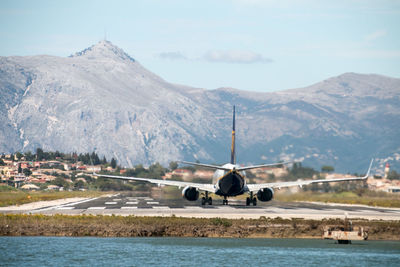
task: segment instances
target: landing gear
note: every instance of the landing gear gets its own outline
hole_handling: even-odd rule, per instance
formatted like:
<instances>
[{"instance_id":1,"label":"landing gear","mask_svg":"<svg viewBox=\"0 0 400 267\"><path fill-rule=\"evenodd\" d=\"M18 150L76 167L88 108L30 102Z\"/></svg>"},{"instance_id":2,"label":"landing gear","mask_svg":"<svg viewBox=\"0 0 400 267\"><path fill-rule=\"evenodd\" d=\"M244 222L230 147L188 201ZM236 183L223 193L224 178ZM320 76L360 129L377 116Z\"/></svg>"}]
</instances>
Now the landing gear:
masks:
<instances>
[{"instance_id":1,"label":"landing gear","mask_svg":"<svg viewBox=\"0 0 400 267\"><path fill-rule=\"evenodd\" d=\"M205 205L207 204L212 205L212 198L208 196L208 192L205 192L205 197L202 197L201 204L201 205Z\"/></svg>"},{"instance_id":2,"label":"landing gear","mask_svg":"<svg viewBox=\"0 0 400 267\"><path fill-rule=\"evenodd\" d=\"M246 200L246 206L250 206L250 204L254 204L252 205L255 206L257 205L257 201L256 197L253 197L253 193L251 191L250 193L250 197L247 197Z\"/></svg>"},{"instance_id":3,"label":"landing gear","mask_svg":"<svg viewBox=\"0 0 400 267\"><path fill-rule=\"evenodd\" d=\"M228 201L226 196L224 196L223 203L222 201L223 205L228 205Z\"/></svg>"}]
</instances>

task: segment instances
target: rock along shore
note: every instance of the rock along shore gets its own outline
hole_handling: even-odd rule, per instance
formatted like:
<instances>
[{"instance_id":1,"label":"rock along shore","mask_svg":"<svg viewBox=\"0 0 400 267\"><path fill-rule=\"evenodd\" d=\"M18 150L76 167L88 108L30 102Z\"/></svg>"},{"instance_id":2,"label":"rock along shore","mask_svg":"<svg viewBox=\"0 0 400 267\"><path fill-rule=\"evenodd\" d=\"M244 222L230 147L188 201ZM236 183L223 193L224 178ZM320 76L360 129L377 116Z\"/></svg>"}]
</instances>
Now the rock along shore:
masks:
<instances>
[{"instance_id":1,"label":"rock along shore","mask_svg":"<svg viewBox=\"0 0 400 267\"><path fill-rule=\"evenodd\" d=\"M87 215L56 215L50 216L44 215L0 214L0 236L83 236L106 237L227 237L254 238L321 238L325 226L344 226L344 221L340 219L313 220L272 218L248 219L200 218L156 217L117 216ZM400 221L382 221L352 220L353 226L362 226L368 233L370 240L400 240Z\"/></svg>"}]
</instances>

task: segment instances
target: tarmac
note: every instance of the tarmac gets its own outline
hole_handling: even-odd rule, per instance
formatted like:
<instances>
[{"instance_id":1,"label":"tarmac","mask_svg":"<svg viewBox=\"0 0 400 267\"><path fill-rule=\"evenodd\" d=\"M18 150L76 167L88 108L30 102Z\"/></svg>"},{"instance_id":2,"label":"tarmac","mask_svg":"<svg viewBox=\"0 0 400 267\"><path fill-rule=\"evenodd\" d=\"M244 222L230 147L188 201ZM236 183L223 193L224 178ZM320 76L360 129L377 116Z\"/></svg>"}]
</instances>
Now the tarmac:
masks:
<instances>
[{"instance_id":1,"label":"tarmac","mask_svg":"<svg viewBox=\"0 0 400 267\"><path fill-rule=\"evenodd\" d=\"M229 205L222 205L222 200L214 200L212 205L201 206L200 200L192 202L184 199L154 199L150 197L136 196L129 194L124 194L108 195L103 197L93 198L79 198L50 201L45 201L16 206L4 207L0 208L0 213L13 213L36 214L52 215L56 214L75 215L89 214L93 215L152 216L171 216L184 217L211 218L216 217L234 219L257 219L263 216L273 218L279 217L287 219L294 218L314 219L319 220L326 218L339 218L343 219L346 216L351 219L360 218L370 220L400 220L400 208L385 208L356 205L330 204L302 202L280 202L275 200L268 202L258 202L258 206L246 206L245 201L241 200L229 199Z\"/></svg>"}]
</instances>

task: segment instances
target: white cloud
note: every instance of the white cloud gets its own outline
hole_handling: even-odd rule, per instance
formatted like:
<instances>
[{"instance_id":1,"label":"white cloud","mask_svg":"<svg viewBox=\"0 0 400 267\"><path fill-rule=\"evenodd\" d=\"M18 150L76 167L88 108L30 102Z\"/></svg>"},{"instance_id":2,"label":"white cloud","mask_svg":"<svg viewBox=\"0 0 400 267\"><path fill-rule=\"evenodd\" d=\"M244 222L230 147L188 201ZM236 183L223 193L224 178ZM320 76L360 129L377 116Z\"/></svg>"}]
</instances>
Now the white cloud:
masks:
<instances>
[{"instance_id":1,"label":"white cloud","mask_svg":"<svg viewBox=\"0 0 400 267\"><path fill-rule=\"evenodd\" d=\"M380 38L385 36L387 35L387 31L385 30L379 30L374 32L370 34L369 33L366 37L365 35L365 40L368 41L373 41Z\"/></svg>"},{"instance_id":2,"label":"white cloud","mask_svg":"<svg viewBox=\"0 0 400 267\"><path fill-rule=\"evenodd\" d=\"M187 60L187 58L180 52L161 52L163 53L159 53L158 56L159 57L162 59L177 60Z\"/></svg>"},{"instance_id":3,"label":"white cloud","mask_svg":"<svg viewBox=\"0 0 400 267\"><path fill-rule=\"evenodd\" d=\"M225 51L211 50L213 51L209 51L204 55L204 59L211 62L234 63L244 64L259 63L269 63L273 62L273 60L265 57L260 54L249 51L243 51L233 50Z\"/></svg>"}]
</instances>

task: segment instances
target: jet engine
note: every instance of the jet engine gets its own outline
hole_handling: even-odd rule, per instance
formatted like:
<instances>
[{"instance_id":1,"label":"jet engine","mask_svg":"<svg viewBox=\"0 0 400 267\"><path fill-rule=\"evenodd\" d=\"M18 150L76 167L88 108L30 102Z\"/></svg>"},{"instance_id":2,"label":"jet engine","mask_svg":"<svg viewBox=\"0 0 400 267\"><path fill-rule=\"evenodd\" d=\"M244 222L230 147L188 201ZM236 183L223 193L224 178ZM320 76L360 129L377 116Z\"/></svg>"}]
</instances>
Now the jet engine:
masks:
<instances>
[{"instance_id":1,"label":"jet engine","mask_svg":"<svg viewBox=\"0 0 400 267\"><path fill-rule=\"evenodd\" d=\"M257 192L257 196L258 200L262 201L264 202L269 201L273 199L274 192L272 188L265 188L263 189L262 189Z\"/></svg>"},{"instance_id":2,"label":"jet engine","mask_svg":"<svg viewBox=\"0 0 400 267\"><path fill-rule=\"evenodd\" d=\"M184 188L182 192L183 197L190 201L196 201L199 197L199 192L196 188L187 186L187 187Z\"/></svg>"}]
</instances>

